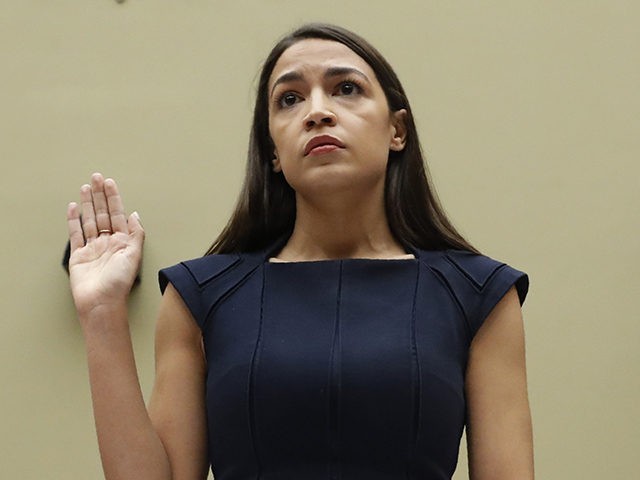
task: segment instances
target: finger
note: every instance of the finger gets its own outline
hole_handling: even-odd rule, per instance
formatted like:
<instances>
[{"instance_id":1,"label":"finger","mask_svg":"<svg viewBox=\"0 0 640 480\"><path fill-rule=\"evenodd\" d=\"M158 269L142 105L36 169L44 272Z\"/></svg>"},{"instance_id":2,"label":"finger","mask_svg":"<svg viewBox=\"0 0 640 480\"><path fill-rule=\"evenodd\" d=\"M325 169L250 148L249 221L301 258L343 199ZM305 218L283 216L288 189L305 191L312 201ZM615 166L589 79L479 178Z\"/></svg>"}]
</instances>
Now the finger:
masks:
<instances>
[{"instance_id":1,"label":"finger","mask_svg":"<svg viewBox=\"0 0 640 480\"><path fill-rule=\"evenodd\" d=\"M121 196L120 196L116 182L112 179L109 178L104 181L104 190L106 197L108 209L110 217L110 222L114 233L117 232L128 233L127 228L127 221Z\"/></svg>"},{"instance_id":2,"label":"finger","mask_svg":"<svg viewBox=\"0 0 640 480\"><path fill-rule=\"evenodd\" d=\"M96 227L99 235L103 231L111 231L111 224L106 196L104 190L104 179L102 175L98 173L94 173L91 178L91 190L95 215Z\"/></svg>"},{"instance_id":3,"label":"finger","mask_svg":"<svg viewBox=\"0 0 640 480\"><path fill-rule=\"evenodd\" d=\"M91 192L91 185L85 184L80 188L80 193L82 216L81 224L85 239L89 241L97 237L97 230L93 200Z\"/></svg>"},{"instance_id":4,"label":"finger","mask_svg":"<svg viewBox=\"0 0 640 480\"><path fill-rule=\"evenodd\" d=\"M135 252L135 260L139 270L141 266L143 245L144 243L145 233L141 223L139 215L137 212L133 212L128 219L128 224L129 238L131 242L131 246L136 247L131 251Z\"/></svg>"},{"instance_id":5,"label":"finger","mask_svg":"<svg viewBox=\"0 0 640 480\"><path fill-rule=\"evenodd\" d=\"M78 205L74 202L73 202L68 205L67 212L67 222L69 234L70 248L71 254L77 249L82 247L85 243L80 218Z\"/></svg>"},{"instance_id":6,"label":"finger","mask_svg":"<svg viewBox=\"0 0 640 480\"><path fill-rule=\"evenodd\" d=\"M145 233L138 212L136 211L131 214L128 219L128 232L141 246L144 241Z\"/></svg>"}]
</instances>

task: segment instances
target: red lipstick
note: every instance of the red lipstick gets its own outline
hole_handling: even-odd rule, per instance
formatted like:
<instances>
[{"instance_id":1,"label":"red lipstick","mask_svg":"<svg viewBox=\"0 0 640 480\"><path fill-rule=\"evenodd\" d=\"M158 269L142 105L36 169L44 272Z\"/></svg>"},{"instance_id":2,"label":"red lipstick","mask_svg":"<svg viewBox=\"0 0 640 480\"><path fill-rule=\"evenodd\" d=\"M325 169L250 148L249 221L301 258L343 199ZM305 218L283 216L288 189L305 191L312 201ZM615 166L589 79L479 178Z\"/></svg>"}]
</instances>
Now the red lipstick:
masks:
<instances>
[{"instance_id":1,"label":"red lipstick","mask_svg":"<svg viewBox=\"0 0 640 480\"><path fill-rule=\"evenodd\" d=\"M317 152L318 154L325 153L332 151L338 148L345 148L345 145L337 138L330 135L320 135L310 139L305 146L304 151L304 155L306 156L313 152Z\"/></svg>"}]
</instances>

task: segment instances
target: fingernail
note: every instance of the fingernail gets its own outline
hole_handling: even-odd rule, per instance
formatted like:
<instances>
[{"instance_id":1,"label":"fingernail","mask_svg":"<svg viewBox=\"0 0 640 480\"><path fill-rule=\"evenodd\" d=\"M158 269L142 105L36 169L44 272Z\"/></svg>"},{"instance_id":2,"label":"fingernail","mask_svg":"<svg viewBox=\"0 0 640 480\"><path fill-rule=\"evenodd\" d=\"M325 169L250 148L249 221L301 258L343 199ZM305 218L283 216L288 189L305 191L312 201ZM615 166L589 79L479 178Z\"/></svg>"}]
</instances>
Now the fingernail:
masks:
<instances>
[{"instance_id":1,"label":"fingernail","mask_svg":"<svg viewBox=\"0 0 640 480\"><path fill-rule=\"evenodd\" d=\"M141 226L142 224L141 219L139 213L136 211L135 210L132 214L136 219Z\"/></svg>"}]
</instances>

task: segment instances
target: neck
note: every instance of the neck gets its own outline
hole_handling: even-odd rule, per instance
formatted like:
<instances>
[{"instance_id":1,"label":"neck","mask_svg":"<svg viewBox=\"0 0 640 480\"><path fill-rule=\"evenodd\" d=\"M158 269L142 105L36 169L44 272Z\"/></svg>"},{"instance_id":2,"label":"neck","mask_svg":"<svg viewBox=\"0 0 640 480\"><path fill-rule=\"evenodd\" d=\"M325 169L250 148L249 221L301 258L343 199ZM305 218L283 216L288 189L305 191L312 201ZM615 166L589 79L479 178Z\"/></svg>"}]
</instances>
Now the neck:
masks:
<instances>
[{"instance_id":1,"label":"neck","mask_svg":"<svg viewBox=\"0 0 640 480\"><path fill-rule=\"evenodd\" d=\"M276 258L285 261L303 261L348 258L401 258L407 254L391 233L385 211L383 195L375 195L364 198L360 195L328 195L321 200L306 198L301 195L296 195L296 221L292 235Z\"/></svg>"}]
</instances>

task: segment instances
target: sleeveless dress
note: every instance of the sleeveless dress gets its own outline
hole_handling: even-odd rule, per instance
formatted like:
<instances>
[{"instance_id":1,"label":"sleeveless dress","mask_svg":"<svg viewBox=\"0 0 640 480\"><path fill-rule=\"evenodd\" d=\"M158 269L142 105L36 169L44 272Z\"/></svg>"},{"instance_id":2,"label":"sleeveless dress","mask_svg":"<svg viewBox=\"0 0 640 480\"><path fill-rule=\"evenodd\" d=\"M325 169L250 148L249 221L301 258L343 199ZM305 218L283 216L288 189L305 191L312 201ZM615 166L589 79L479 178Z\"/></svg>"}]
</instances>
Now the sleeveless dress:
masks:
<instances>
[{"instance_id":1,"label":"sleeveless dress","mask_svg":"<svg viewBox=\"0 0 640 480\"><path fill-rule=\"evenodd\" d=\"M409 480L449 480L455 471L466 411L464 385L470 341L494 306L514 284L522 304L528 289L527 275L485 256L459 251L414 251L415 259L389 260L353 259L282 263L268 262L272 249L260 253L213 255L187 261L160 271L159 278L162 292L169 282L176 288L202 331L207 363L206 398L210 461L216 480Z\"/></svg>"}]
</instances>

